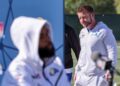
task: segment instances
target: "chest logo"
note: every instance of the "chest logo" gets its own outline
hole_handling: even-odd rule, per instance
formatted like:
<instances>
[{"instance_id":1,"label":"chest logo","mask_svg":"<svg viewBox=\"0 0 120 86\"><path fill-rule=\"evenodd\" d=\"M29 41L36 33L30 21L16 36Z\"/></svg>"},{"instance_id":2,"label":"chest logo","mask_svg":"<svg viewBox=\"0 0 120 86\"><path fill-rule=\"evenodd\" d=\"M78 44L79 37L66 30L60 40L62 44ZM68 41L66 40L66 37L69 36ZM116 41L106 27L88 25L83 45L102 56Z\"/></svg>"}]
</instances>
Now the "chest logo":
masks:
<instances>
[{"instance_id":1,"label":"chest logo","mask_svg":"<svg viewBox=\"0 0 120 86\"><path fill-rule=\"evenodd\" d=\"M51 68L49 72L50 75L52 76L56 74L58 71L59 73L59 70L55 68Z\"/></svg>"}]
</instances>

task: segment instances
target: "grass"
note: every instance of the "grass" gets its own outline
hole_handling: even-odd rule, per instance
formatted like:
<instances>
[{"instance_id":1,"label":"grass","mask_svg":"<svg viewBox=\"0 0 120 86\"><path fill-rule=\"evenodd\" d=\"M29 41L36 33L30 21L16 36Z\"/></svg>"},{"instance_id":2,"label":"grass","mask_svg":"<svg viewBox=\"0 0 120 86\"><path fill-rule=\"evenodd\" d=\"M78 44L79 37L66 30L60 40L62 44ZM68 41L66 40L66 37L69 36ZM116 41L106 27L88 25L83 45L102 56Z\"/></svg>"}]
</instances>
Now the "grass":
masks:
<instances>
[{"instance_id":1,"label":"grass","mask_svg":"<svg viewBox=\"0 0 120 86\"><path fill-rule=\"evenodd\" d=\"M118 42L117 46L118 44L118 61L117 65L116 70L120 72L120 42ZM114 82L118 85L116 86L120 86L120 75L119 75L115 73L114 78ZM77 61L74 53L73 52L72 50L72 55L74 64L74 68L75 66L77 63ZM71 81L72 86L74 86L74 80ZM76 69L74 69L74 70L75 70ZM74 72L74 71L73 70L73 72ZM73 74L74 76L74 73ZM73 79L73 78L72 77L72 79Z\"/></svg>"}]
</instances>

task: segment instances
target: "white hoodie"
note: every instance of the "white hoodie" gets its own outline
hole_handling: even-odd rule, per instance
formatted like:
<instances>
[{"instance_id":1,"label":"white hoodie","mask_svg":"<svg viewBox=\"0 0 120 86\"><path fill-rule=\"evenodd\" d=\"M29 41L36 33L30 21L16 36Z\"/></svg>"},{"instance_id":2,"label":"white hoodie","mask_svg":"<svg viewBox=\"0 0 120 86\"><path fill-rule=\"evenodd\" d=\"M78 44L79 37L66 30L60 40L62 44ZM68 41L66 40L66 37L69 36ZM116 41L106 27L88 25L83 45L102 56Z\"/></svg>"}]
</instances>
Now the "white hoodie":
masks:
<instances>
[{"instance_id":1,"label":"white hoodie","mask_svg":"<svg viewBox=\"0 0 120 86\"><path fill-rule=\"evenodd\" d=\"M67 78L63 69L64 69L61 60L60 61L59 57L57 57L53 60L51 64L50 64L46 67L43 70L43 62L39 57L38 52L38 48L39 38L41 31L42 27L46 24L49 26L50 32L50 36L52 39L51 34L51 28L49 23L45 20L41 19L41 20L33 18L27 17L19 17L14 20L10 30L11 32L11 37L14 44L18 49L19 50L19 54L16 57L11 63L8 68L3 78L2 86L70 86L70 84L67 79Z\"/></svg>"},{"instance_id":2,"label":"white hoodie","mask_svg":"<svg viewBox=\"0 0 120 86\"><path fill-rule=\"evenodd\" d=\"M83 83L85 84L85 82L90 84L91 83L93 82L90 80L93 80L93 76L95 77L96 75L96 77L101 75L101 77L104 73L104 71L99 69L98 67L97 69L95 62L94 63L91 57L92 53L96 51L103 55L104 58L102 59L111 60L112 60L112 65L115 66L117 62L117 48L116 41L113 35L111 30L102 22L98 22L96 26L95 25L94 29L88 31L86 28L83 28L80 33L79 38L80 36L81 51L80 53L78 62L76 67L76 71L75 71L77 75L76 78L77 76L76 81L76 83L80 81L82 82L82 81L84 82L80 84L84 84ZM84 76L82 75L88 76L86 77L90 77L86 79L82 77ZM94 85L91 86L96 86L96 85L92 84ZM83 85L83 86L87 86L87 85ZM103 85L101 85L101 86L105 86ZM99 78L98 81L99 83ZM90 86L92 85L88 85L89 86ZM81 75L81 79L80 77ZM97 86L98 86L99 86L98 84Z\"/></svg>"}]
</instances>

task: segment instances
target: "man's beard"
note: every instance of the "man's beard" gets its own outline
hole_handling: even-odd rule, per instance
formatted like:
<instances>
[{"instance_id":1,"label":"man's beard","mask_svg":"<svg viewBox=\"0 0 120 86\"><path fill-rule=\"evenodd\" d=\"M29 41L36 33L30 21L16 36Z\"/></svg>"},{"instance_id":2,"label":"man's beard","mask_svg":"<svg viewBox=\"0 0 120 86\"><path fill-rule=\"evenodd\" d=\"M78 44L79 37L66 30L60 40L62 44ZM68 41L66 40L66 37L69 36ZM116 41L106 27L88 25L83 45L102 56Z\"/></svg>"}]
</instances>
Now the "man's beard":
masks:
<instances>
[{"instance_id":1,"label":"man's beard","mask_svg":"<svg viewBox=\"0 0 120 86\"><path fill-rule=\"evenodd\" d=\"M55 49L53 45L51 45L51 48L46 48L48 47L43 48L39 48L39 51L38 52L41 59L44 60L46 58L50 58L55 55Z\"/></svg>"},{"instance_id":2,"label":"man's beard","mask_svg":"<svg viewBox=\"0 0 120 86\"><path fill-rule=\"evenodd\" d=\"M83 27L87 27L86 28L91 24L91 20L89 19L87 19L83 26Z\"/></svg>"}]
</instances>

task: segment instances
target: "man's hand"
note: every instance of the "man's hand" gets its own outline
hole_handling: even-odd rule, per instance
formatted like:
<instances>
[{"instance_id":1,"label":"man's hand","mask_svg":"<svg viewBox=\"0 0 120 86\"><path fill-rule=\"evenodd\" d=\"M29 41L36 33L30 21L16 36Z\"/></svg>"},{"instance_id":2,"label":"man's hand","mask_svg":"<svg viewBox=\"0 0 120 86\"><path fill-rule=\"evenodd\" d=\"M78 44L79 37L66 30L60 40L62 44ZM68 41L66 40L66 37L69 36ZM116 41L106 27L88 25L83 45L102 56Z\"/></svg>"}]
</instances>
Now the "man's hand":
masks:
<instances>
[{"instance_id":1,"label":"man's hand","mask_svg":"<svg viewBox=\"0 0 120 86\"><path fill-rule=\"evenodd\" d=\"M106 70L105 77L105 78L107 81L111 81L112 76L110 72L110 70Z\"/></svg>"},{"instance_id":2,"label":"man's hand","mask_svg":"<svg viewBox=\"0 0 120 86\"><path fill-rule=\"evenodd\" d=\"M76 72L74 75L74 80L76 80Z\"/></svg>"}]
</instances>

